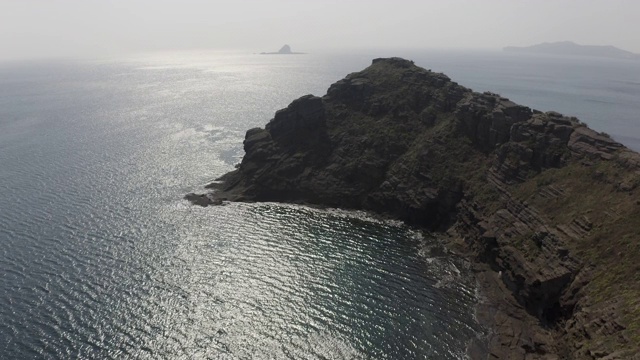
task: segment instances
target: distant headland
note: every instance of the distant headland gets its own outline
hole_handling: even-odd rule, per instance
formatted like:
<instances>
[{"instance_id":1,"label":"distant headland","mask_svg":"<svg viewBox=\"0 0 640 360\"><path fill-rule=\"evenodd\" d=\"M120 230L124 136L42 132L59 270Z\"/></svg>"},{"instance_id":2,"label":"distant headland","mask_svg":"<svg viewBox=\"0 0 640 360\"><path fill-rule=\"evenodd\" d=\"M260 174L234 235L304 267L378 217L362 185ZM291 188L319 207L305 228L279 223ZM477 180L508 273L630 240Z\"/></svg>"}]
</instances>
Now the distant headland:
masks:
<instances>
[{"instance_id":1,"label":"distant headland","mask_svg":"<svg viewBox=\"0 0 640 360\"><path fill-rule=\"evenodd\" d=\"M292 52L290 46L285 44L285 45L281 47L279 51L275 52L263 52L259 54L266 55L281 55L304 54L306 53L298 52Z\"/></svg>"},{"instance_id":2,"label":"distant headland","mask_svg":"<svg viewBox=\"0 0 640 360\"><path fill-rule=\"evenodd\" d=\"M561 42L543 43L525 47L508 46L503 49L505 51L512 52L527 53L576 56L584 56L610 58L623 59L629 59L640 60L640 54L637 54L608 45L604 46L590 45L582 45L569 41L563 41Z\"/></svg>"}]
</instances>

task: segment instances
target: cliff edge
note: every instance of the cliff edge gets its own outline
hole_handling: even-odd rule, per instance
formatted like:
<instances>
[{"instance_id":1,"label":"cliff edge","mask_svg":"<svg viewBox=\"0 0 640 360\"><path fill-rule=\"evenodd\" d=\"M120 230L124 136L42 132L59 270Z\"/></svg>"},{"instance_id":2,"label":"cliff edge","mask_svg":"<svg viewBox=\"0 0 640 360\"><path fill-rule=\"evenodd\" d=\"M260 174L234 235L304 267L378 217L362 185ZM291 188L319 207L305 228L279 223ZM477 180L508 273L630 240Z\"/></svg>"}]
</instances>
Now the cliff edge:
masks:
<instances>
[{"instance_id":1,"label":"cliff edge","mask_svg":"<svg viewBox=\"0 0 640 360\"><path fill-rule=\"evenodd\" d=\"M235 171L226 174L208 187L215 189L207 194L188 194L187 198L200 205L218 204L223 201L272 201L304 203L365 210L381 213L442 234L452 247L476 263L479 283L488 297L477 316L492 328L487 351L489 358L522 359L617 359L638 358L640 339L640 195L640 156L615 141L588 128L577 119L552 112L543 113L514 103L494 93L476 93L450 80L447 76L417 67L409 60L391 58L374 60L371 66L331 85L325 97L303 96L278 112L265 127L248 130L244 142L245 156Z\"/></svg>"}]
</instances>

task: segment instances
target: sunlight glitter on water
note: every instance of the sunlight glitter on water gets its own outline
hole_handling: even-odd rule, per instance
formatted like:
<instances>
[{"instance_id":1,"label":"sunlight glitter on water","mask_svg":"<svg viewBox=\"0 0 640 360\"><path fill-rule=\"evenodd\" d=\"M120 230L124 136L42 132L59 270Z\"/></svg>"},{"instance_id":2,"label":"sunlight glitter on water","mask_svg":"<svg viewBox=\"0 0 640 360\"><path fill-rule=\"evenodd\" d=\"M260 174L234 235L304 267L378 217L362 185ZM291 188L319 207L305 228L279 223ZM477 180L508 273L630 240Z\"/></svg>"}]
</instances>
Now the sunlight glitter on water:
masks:
<instances>
[{"instance_id":1,"label":"sunlight glitter on water","mask_svg":"<svg viewBox=\"0 0 640 360\"><path fill-rule=\"evenodd\" d=\"M5 358L344 358L462 358L468 340L483 335L484 330L474 321L473 310L477 297L464 262L452 256L433 257L424 249L436 241L400 224L380 221L359 213L272 204L238 204L209 208L193 207L181 198L233 168L243 155L242 142L246 130L264 124L292 100L308 93L323 95L331 83L368 65L373 57L390 54L375 53L271 57L249 54L175 54L88 63L69 62L20 64L0 68L0 290L0 357ZM542 110L586 111L601 130L626 136L630 142L639 137L635 123L638 71L627 63L605 68L601 62L572 63L570 77L560 78L567 61L552 59L541 64L490 54L428 54L405 54L421 65L445 72L455 80L478 90L490 89ZM556 73L553 92L540 80L549 76ZM616 100L615 108L599 105Z\"/></svg>"},{"instance_id":2,"label":"sunlight glitter on water","mask_svg":"<svg viewBox=\"0 0 640 360\"><path fill-rule=\"evenodd\" d=\"M458 260L448 257L427 262L419 256L417 233L401 225L376 221L360 214L273 204L238 204L206 209L191 206L181 197L229 170L241 159L244 130L264 123L278 109L300 94L314 92L335 80L320 70L324 63L287 65L286 61L271 69L273 58L246 71L239 68L230 76L192 66L147 69L139 64L57 64L50 70L36 70L36 82L22 84L26 93L37 94L25 103L4 107L17 122L1 122L2 203L15 204L11 210L0 208L0 234L4 248L0 264L4 274L0 301L11 306L0 308L0 331L6 340L0 352L6 358L37 357L234 358L390 358L435 355L444 358L460 358L467 340L482 332L473 319L473 285L463 282L435 286L450 267L433 267L433 261L453 264Z\"/></svg>"}]
</instances>

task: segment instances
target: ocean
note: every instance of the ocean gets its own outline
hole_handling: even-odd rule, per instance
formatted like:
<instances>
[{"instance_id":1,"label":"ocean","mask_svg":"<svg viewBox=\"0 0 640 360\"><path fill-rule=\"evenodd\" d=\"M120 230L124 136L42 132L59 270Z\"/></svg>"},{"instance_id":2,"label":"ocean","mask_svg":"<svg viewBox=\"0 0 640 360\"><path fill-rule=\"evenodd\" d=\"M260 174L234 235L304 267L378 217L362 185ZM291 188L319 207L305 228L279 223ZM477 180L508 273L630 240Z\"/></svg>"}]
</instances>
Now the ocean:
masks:
<instances>
[{"instance_id":1,"label":"ocean","mask_svg":"<svg viewBox=\"0 0 640 360\"><path fill-rule=\"evenodd\" d=\"M264 56L249 53L200 51L145 54L106 60L61 60L0 63L0 340L0 358L279 359L409 359L413 358L462 359L470 341L482 341L488 330L474 318L475 305L481 300L465 260L431 249L439 246L438 238L396 222L380 220L366 213L269 203L257 204L233 203L225 206L200 208L182 199L187 192L202 192L205 184L232 169L243 157L242 142L245 130L266 124L276 111L304 94L323 95L330 84L369 65L374 57L401 55L475 90L497 92L525 106L575 115L598 131L605 131L631 148L640 149L640 102L640 64L628 61L578 58L537 57L492 52L371 50L348 53Z\"/></svg>"}]
</instances>

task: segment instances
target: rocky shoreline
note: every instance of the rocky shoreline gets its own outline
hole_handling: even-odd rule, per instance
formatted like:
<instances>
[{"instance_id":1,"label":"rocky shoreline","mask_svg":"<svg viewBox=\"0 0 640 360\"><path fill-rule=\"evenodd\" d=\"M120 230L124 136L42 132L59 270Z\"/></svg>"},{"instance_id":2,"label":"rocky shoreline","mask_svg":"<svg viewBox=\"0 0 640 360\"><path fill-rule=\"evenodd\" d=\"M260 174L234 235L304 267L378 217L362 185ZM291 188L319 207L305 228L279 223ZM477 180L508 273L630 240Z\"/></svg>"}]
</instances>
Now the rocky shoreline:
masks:
<instances>
[{"instance_id":1,"label":"rocky shoreline","mask_svg":"<svg viewBox=\"0 0 640 360\"><path fill-rule=\"evenodd\" d=\"M470 352L473 358L532 359L624 359L640 357L640 314L640 240L636 232L640 225L640 156L615 141L588 128L577 119L552 112L535 111L492 93L476 93L450 80L447 76L417 67L409 60L393 58L374 60L370 67L333 84L323 98L306 95L278 112L265 127L248 130L243 144L246 154L236 170L221 177L207 194L187 194L186 199L203 206L220 204L226 201L271 201L301 203L371 211L443 234L452 249L474 262L479 284L487 298L478 311L479 320L493 328L485 354L477 349Z\"/></svg>"}]
</instances>

